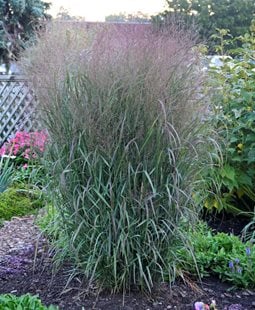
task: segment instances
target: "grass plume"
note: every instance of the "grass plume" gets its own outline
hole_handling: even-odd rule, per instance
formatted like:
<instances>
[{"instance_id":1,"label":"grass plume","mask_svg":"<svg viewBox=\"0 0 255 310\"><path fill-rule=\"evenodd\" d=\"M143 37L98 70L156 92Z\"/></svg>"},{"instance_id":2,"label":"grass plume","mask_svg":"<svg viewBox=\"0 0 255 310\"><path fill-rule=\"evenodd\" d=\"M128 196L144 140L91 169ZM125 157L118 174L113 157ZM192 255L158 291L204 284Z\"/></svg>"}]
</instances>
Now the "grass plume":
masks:
<instances>
[{"instance_id":1,"label":"grass plume","mask_svg":"<svg viewBox=\"0 0 255 310\"><path fill-rule=\"evenodd\" d=\"M59 229L65 238L67 252L71 253L77 267L92 281L98 281L104 286L116 291L130 289L133 285L149 291L159 281L174 279L174 262L169 260L169 251L174 250L178 238L184 239L179 227L185 218L191 225L196 219L196 206L191 196L198 182L200 173L206 162L206 145L201 128L201 79L197 67L198 56L193 48L194 42L189 35L176 31L155 31L151 25L103 25L86 29L85 25L68 24L68 29L57 24L50 27L36 46L27 51L22 61L24 69L31 78L39 98L41 115L52 142L49 149L49 170L52 177L52 196L59 220Z\"/></svg>"}]
</instances>

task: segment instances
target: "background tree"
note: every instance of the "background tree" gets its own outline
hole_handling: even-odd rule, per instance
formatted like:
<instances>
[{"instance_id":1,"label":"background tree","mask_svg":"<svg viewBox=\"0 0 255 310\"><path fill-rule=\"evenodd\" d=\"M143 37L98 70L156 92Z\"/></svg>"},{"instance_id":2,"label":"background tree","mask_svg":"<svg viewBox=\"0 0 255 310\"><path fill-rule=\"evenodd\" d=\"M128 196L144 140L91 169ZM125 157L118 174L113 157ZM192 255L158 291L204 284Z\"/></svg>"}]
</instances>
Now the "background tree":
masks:
<instances>
[{"instance_id":1,"label":"background tree","mask_svg":"<svg viewBox=\"0 0 255 310\"><path fill-rule=\"evenodd\" d=\"M85 21L85 18L81 16L75 16L71 15L69 11L65 8L62 6L61 6L58 13L57 14L56 19L62 21Z\"/></svg>"},{"instance_id":2,"label":"background tree","mask_svg":"<svg viewBox=\"0 0 255 310\"><path fill-rule=\"evenodd\" d=\"M248 30L255 13L255 0L167 0L168 9L156 18L157 21L163 21L169 18L178 16L183 19L188 26L192 22L198 23L200 37L203 39L209 40L209 45L211 49L214 42L211 36L216 33L216 28L221 29L228 29L233 37L237 37L245 34Z\"/></svg>"},{"instance_id":3,"label":"background tree","mask_svg":"<svg viewBox=\"0 0 255 310\"><path fill-rule=\"evenodd\" d=\"M64 20L72 20L73 18L70 14L68 10L62 6L61 6L58 13L57 14L57 19Z\"/></svg>"},{"instance_id":4,"label":"background tree","mask_svg":"<svg viewBox=\"0 0 255 310\"><path fill-rule=\"evenodd\" d=\"M35 30L42 25L42 22L46 20L49 16L46 12L50 5L49 3L38 0L0 0L0 63L4 63L8 65L11 60L15 60L18 56L21 49L24 48L26 42L32 38Z\"/></svg>"},{"instance_id":5,"label":"background tree","mask_svg":"<svg viewBox=\"0 0 255 310\"><path fill-rule=\"evenodd\" d=\"M109 15L105 17L105 21L108 22L132 22L141 23L148 22L150 21L150 17L147 15L139 11L133 14L122 13Z\"/></svg>"}]
</instances>

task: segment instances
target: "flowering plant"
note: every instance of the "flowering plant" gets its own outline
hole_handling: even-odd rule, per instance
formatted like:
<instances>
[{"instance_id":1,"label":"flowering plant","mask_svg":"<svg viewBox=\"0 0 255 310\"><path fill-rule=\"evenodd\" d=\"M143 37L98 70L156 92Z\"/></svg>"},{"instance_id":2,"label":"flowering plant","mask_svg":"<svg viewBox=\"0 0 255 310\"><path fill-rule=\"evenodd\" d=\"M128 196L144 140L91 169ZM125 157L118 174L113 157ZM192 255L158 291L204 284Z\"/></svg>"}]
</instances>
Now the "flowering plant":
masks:
<instances>
[{"instance_id":1,"label":"flowering plant","mask_svg":"<svg viewBox=\"0 0 255 310\"><path fill-rule=\"evenodd\" d=\"M15 134L16 135L3 145L0 149L0 156L14 157L17 165L23 164L23 167L26 168L29 160L33 159L37 159L43 152L45 148L45 144L48 137L45 131L39 131L28 133L30 132L20 131Z\"/></svg>"},{"instance_id":2,"label":"flowering plant","mask_svg":"<svg viewBox=\"0 0 255 310\"><path fill-rule=\"evenodd\" d=\"M187 237L190 241L194 250L194 257L188 253L187 249L181 249L177 251L178 259L181 263L181 268L186 271L195 275L196 275L198 270L201 278L211 275L217 275L220 279L232 283L234 287L251 288L255 288L255 247L254 240L247 241L245 242L239 237L232 234L220 233L214 233L205 223L198 223L195 230L194 228L188 232ZM196 267L194 262L195 257Z\"/></svg>"},{"instance_id":3,"label":"flowering plant","mask_svg":"<svg viewBox=\"0 0 255 310\"><path fill-rule=\"evenodd\" d=\"M217 310L216 305L215 299L214 301L213 299L211 303L209 307L209 305L202 302L195 302L194 306L194 310Z\"/></svg>"},{"instance_id":4,"label":"flowering plant","mask_svg":"<svg viewBox=\"0 0 255 310\"><path fill-rule=\"evenodd\" d=\"M230 260L228 265L229 269L226 273L226 276L228 280L232 282L237 286L248 288L249 287L254 287L255 271L254 266L254 262L255 254L254 252L255 248L253 244L246 243L246 247L244 252L243 250L243 255L241 256L241 260L237 258Z\"/></svg>"}]
</instances>

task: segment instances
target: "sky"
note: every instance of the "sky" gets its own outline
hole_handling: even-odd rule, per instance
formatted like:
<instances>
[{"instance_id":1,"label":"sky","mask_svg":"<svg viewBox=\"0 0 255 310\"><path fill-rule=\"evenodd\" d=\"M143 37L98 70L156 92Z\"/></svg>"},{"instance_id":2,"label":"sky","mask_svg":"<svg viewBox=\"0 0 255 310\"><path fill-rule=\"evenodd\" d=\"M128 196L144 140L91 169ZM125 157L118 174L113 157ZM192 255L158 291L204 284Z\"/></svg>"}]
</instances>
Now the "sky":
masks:
<instances>
[{"instance_id":1,"label":"sky","mask_svg":"<svg viewBox=\"0 0 255 310\"><path fill-rule=\"evenodd\" d=\"M105 16L113 14L124 13L134 13L140 11L143 13L150 15L164 11L166 0L49 0L52 4L49 13L54 16L59 12L61 6L68 11L70 15L75 16L80 16L85 17L85 21L104 21Z\"/></svg>"}]
</instances>

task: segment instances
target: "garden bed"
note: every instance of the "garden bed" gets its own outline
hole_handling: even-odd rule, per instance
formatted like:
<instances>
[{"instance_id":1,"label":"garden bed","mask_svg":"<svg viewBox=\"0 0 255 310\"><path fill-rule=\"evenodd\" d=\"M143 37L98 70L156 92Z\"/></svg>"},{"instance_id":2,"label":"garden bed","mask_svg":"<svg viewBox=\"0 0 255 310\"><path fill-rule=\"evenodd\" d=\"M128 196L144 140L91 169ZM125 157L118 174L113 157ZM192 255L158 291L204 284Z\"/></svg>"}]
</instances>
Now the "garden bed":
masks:
<instances>
[{"instance_id":1,"label":"garden bed","mask_svg":"<svg viewBox=\"0 0 255 310\"><path fill-rule=\"evenodd\" d=\"M253 50L253 32L244 37L243 60L234 60L216 69L208 70L208 76L200 73L200 52L190 34L175 29L163 31L132 26L129 31L110 25L88 33L73 27L63 28L52 24L24 58L24 71L31 79L40 104L37 116L42 116L45 132L19 132L0 148L0 178L1 205L0 224L5 224L0 230L0 293L39 295L45 305L53 304L66 309L193 309L196 301L196 310L210 309L203 303L211 304L210 310L238 310L255 308L255 298L254 187L255 183L254 86L249 83L254 75ZM44 217L36 222L46 237L44 237L34 223L34 216L18 218L24 215L35 214L40 207L46 207ZM58 253L62 268L55 270L56 259L47 239ZM78 275L79 268L91 278L89 283ZM13 299L24 299L11 295L1 295L12 303ZM159 283L159 278L166 282L177 278L176 284ZM42 79L50 64L52 69L46 80ZM120 293L112 296L106 288ZM33 302L34 296L27 295L28 302ZM143 290L151 291L148 295L141 295ZM204 281L196 280L198 272ZM25 194L25 200L21 202L20 194ZM204 114L209 105L211 114ZM248 218L233 217L236 213ZM73 266L65 261L71 257ZM31 309L26 305L16 309ZM232 286L246 289L234 290ZM245 237L241 233L245 226ZM123 297L122 290L128 290ZM66 58L70 60L66 67Z\"/></svg>"},{"instance_id":2,"label":"garden bed","mask_svg":"<svg viewBox=\"0 0 255 310\"><path fill-rule=\"evenodd\" d=\"M5 226L0 229L0 237L2 242L6 235L7 227L12 230L13 237L19 235L20 239L25 238L21 248L14 248L1 254L0 287L0 293L12 293L18 295L29 293L34 294L38 294L44 303L48 305L50 304L59 305L60 309L96 309L112 310L117 309L192 309L194 302L201 301L209 303L213 299L215 299L219 310L224 309L236 310L243 309L255 309L255 291L247 290L230 290L231 287L215 278L211 278L205 279L203 283L197 283L186 278L186 283L179 281L170 289L167 284L162 284L152 292L150 297L143 295L138 292L131 292L126 294L124 298L121 294L113 295L104 291L99 294L99 290L94 287L88 287L87 283L78 277L74 277L72 281L67 285L67 282L72 271L71 264L65 264L55 275L53 266L52 259L46 240L40 237L40 233L32 222L32 217L28 217L23 219L14 218L11 222L6 222ZM23 231L27 231L28 234L32 232L34 237L29 241L20 231L21 226ZM39 241L35 238L34 231L38 233Z\"/></svg>"}]
</instances>

